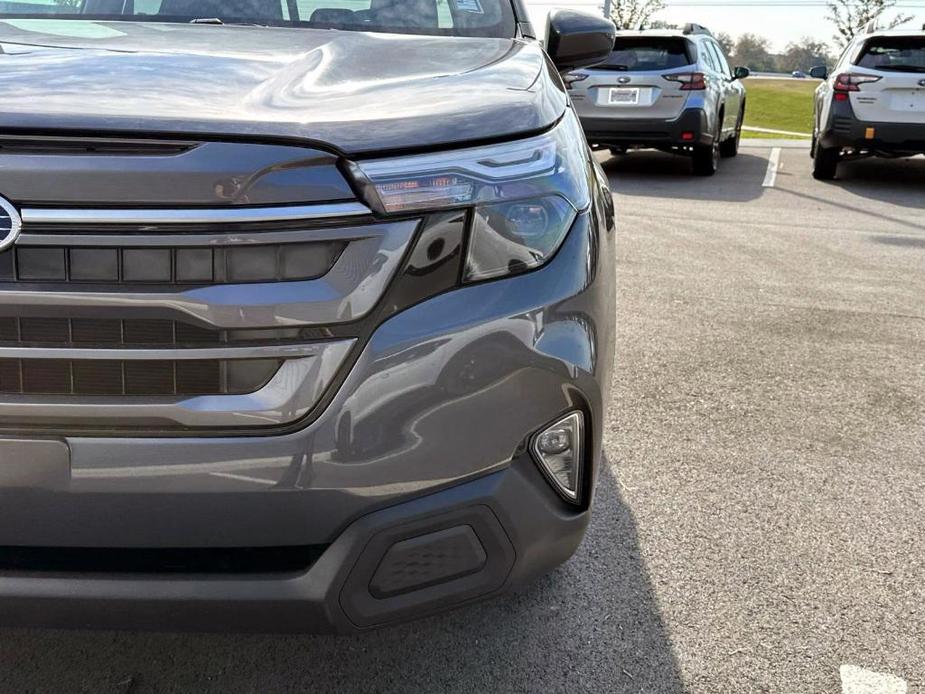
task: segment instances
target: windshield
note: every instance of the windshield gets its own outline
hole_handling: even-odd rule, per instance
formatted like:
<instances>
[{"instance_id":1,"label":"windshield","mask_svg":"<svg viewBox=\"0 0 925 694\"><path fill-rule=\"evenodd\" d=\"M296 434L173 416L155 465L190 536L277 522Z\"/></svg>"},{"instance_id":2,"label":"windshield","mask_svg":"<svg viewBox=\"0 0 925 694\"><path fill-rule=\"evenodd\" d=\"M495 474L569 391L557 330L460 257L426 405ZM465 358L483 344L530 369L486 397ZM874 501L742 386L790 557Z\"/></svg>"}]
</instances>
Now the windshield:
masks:
<instances>
[{"instance_id":1,"label":"windshield","mask_svg":"<svg viewBox=\"0 0 925 694\"><path fill-rule=\"evenodd\" d=\"M866 44L857 62L857 66L883 71L925 72L925 37L890 37L873 39Z\"/></svg>"},{"instance_id":2,"label":"windshield","mask_svg":"<svg viewBox=\"0 0 925 694\"><path fill-rule=\"evenodd\" d=\"M515 36L515 21L511 0L0 0L0 19L30 18L80 19L220 24L255 24L273 26L310 27L381 32L508 38Z\"/></svg>"},{"instance_id":3,"label":"windshield","mask_svg":"<svg viewBox=\"0 0 925 694\"><path fill-rule=\"evenodd\" d=\"M678 68L691 64L687 41L681 38L663 37L617 37L614 50L605 62L594 67L604 69L634 71L652 71Z\"/></svg>"}]
</instances>

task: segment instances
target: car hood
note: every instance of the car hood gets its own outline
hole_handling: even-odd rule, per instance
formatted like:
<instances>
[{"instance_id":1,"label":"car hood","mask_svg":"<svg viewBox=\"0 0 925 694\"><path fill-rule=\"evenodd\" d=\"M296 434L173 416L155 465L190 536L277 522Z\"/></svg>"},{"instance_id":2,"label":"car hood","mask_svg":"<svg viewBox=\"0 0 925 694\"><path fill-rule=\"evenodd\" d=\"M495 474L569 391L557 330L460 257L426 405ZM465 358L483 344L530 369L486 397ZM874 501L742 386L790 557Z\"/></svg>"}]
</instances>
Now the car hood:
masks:
<instances>
[{"instance_id":1,"label":"car hood","mask_svg":"<svg viewBox=\"0 0 925 694\"><path fill-rule=\"evenodd\" d=\"M401 35L330 30L72 20L0 20L0 129L16 129L146 134L170 133L191 136L299 139L327 145L348 155L429 147L517 135L546 128L561 116L567 102L559 79L537 45L516 40Z\"/></svg>"}]
</instances>

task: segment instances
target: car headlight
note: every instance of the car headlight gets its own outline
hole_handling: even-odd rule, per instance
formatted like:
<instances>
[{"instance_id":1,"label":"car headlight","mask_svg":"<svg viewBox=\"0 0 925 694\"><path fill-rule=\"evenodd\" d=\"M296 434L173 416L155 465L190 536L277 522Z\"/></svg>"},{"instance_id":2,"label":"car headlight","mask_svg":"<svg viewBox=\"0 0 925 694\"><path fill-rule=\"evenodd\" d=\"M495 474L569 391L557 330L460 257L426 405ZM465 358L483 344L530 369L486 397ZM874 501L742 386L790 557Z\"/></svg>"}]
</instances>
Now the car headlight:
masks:
<instances>
[{"instance_id":1,"label":"car headlight","mask_svg":"<svg viewBox=\"0 0 925 694\"><path fill-rule=\"evenodd\" d=\"M470 207L470 235L464 280L474 281L527 271L543 264L557 251L578 214L589 207L588 157L583 133L575 115L569 110L558 125L542 135L504 143L428 154L360 161L351 165L351 170L368 203L381 214L391 215Z\"/></svg>"}]
</instances>

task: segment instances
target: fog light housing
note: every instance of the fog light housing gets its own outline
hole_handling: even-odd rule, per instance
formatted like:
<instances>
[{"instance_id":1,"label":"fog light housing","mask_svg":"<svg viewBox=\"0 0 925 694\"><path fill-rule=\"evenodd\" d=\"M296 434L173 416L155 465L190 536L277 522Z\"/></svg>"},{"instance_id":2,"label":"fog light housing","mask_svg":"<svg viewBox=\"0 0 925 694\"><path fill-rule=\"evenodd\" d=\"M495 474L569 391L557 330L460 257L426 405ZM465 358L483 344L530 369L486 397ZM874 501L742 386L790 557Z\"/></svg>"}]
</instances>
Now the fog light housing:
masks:
<instances>
[{"instance_id":1,"label":"fog light housing","mask_svg":"<svg viewBox=\"0 0 925 694\"><path fill-rule=\"evenodd\" d=\"M536 434L531 444L531 451L541 470L555 489L563 498L571 503L580 503L582 478L584 435L584 415L577 411L565 416Z\"/></svg>"}]
</instances>

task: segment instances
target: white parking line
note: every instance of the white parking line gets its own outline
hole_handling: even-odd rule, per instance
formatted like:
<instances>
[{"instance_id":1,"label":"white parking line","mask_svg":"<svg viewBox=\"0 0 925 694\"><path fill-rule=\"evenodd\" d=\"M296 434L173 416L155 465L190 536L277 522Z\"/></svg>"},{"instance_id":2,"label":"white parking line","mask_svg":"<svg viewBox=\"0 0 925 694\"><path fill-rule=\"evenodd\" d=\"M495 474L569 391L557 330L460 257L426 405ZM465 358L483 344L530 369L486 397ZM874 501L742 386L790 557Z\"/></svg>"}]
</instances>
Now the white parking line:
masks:
<instances>
[{"instance_id":1,"label":"white parking line","mask_svg":"<svg viewBox=\"0 0 925 694\"><path fill-rule=\"evenodd\" d=\"M774 147L771 151L768 163L768 167L764 181L762 185L767 188L774 187L780 165L781 147Z\"/></svg>"},{"instance_id":2,"label":"white parking line","mask_svg":"<svg viewBox=\"0 0 925 694\"><path fill-rule=\"evenodd\" d=\"M908 688L907 683L901 678L888 674L874 672L854 665L841 665L840 674L842 685L842 694L907 694Z\"/></svg>"}]
</instances>

